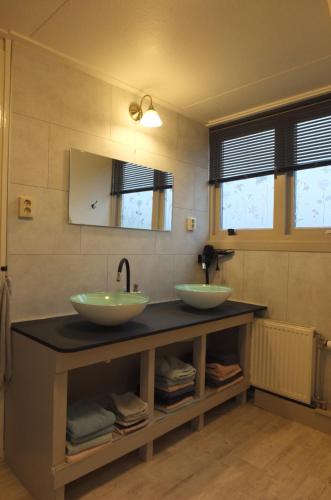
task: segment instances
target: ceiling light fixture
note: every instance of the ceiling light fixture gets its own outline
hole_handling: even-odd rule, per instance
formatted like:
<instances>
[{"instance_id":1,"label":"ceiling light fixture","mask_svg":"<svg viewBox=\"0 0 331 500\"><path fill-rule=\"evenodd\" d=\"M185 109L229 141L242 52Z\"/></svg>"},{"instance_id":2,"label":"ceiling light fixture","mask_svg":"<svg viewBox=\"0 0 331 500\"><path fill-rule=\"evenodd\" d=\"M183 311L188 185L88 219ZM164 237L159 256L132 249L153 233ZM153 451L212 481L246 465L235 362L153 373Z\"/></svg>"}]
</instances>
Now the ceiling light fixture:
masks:
<instances>
[{"instance_id":1,"label":"ceiling light fixture","mask_svg":"<svg viewBox=\"0 0 331 500\"><path fill-rule=\"evenodd\" d=\"M141 99L140 104L134 102L130 104L129 109L130 114L133 120L138 122L139 121L142 126L147 127L160 127L163 123L159 115L155 110L153 104L152 97L149 95L144 95ZM143 113L142 106L143 102L145 98L150 98L150 103L148 109Z\"/></svg>"}]
</instances>

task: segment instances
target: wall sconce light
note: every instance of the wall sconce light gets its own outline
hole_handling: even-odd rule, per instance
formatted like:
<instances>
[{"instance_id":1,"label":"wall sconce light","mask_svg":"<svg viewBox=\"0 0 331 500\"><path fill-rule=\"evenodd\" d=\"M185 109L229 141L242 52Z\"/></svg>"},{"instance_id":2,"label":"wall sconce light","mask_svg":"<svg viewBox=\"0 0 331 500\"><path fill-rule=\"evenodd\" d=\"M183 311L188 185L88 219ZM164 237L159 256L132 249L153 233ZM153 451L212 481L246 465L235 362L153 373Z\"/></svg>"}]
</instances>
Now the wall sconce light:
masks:
<instances>
[{"instance_id":1,"label":"wall sconce light","mask_svg":"<svg viewBox=\"0 0 331 500\"><path fill-rule=\"evenodd\" d=\"M144 95L141 99L140 104L135 102L130 104L129 109L130 114L133 120L138 122L139 121L142 126L147 127L160 127L163 123L159 115L155 110L153 104L151 95ZM145 98L150 98L150 103L148 109L143 113L142 106L143 102Z\"/></svg>"}]
</instances>

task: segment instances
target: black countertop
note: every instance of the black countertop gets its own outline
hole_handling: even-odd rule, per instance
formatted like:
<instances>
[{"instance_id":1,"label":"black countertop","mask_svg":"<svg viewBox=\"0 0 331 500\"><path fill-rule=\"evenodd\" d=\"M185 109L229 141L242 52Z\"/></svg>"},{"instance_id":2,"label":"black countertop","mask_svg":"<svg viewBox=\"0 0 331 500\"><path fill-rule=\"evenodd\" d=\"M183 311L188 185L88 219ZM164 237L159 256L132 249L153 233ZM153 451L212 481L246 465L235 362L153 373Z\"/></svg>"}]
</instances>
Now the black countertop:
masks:
<instances>
[{"instance_id":1,"label":"black countertop","mask_svg":"<svg viewBox=\"0 0 331 500\"><path fill-rule=\"evenodd\" d=\"M78 314L67 316L57 317L13 323L13 330L56 351L65 353L76 352L151 335L163 332L187 327L207 322L223 319L248 313L253 313L266 309L265 306L256 305L232 301L227 301L216 308L204 310L195 309L186 305L180 300L148 305L142 314L135 319L119 326L101 326L91 323Z\"/></svg>"}]
</instances>

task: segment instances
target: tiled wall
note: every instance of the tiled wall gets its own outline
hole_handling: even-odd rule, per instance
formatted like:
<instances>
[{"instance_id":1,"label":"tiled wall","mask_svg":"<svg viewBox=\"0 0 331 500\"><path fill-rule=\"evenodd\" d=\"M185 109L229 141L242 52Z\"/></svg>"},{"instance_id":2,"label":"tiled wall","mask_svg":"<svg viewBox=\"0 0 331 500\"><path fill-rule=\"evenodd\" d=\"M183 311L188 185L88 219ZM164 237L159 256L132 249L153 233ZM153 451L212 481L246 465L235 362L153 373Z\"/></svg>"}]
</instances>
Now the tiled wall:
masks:
<instances>
[{"instance_id":1,"label":"tiled wall","mask_svg":"<svg viewBox=\"0 0 331 500\"><path fill-rule=\"evenodd\" d=\"M268 305L268 316L274 319L316 327L318 332L331 339L331 253L251 251L236 251L233 258L222 264L220 273L214 277L216 283L221 281L234 288L234 298ZM324 396L331 402L331 353L327 352L324 355L324 387L325 391Z\"/></svg>"},{"instance_id":2,"label":"tiled wall","mask_svg":"<svg viewBox=\"0 0 331 500\"><path fill-rule=\"evenodd\" d=\"M206 128L170 110L157 106L164 123L160 129L144 129L130 119L128 105L136 96L70 67L54 56L37 48L15 42L13 52L12 127L9 196L8 261L10 274L13 280L13 303L12 314L14 320L66 313L73 311L67 297L80 291L99 290L116 287L115 274L118 262L123 255L129 258L132 270L132 278L154 301L173 298L173 283L192 281L195 275L201 280L195 258L208 237L207 163L208 159L208 132ZM167 233L68 225L68 180L70 147L118 158L173 172L175 185L174 196L173 230ZM19 195L32 196L35 202L35 216L33 220L20 220L17 216L17 199ZM185 231L185 219L188 215L197 217L198 229L192 233Z\"/></svg>"}]
</instances>

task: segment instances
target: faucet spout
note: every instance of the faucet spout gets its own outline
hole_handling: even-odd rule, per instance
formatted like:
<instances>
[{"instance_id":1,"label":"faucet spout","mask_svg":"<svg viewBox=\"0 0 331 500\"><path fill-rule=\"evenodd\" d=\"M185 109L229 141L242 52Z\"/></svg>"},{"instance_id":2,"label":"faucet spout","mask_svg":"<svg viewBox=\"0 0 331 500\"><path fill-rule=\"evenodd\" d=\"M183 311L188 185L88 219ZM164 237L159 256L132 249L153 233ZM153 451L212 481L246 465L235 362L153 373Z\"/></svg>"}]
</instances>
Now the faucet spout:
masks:
<instances>
[{"instance_id":1,"label":"faucet spout","mask_svg":"<svg viewBox=\"0 0 331 500\"><path fill-rule=\"evenodd\" d=\"M124 258L122 258L119 264L117 272L117 276L116 281L119 282L121 278L121 274L123 266L125 263L126 271L126 292L129 293L130 291L130 267L128 259Z\"/></svg>"}]
</instances>

